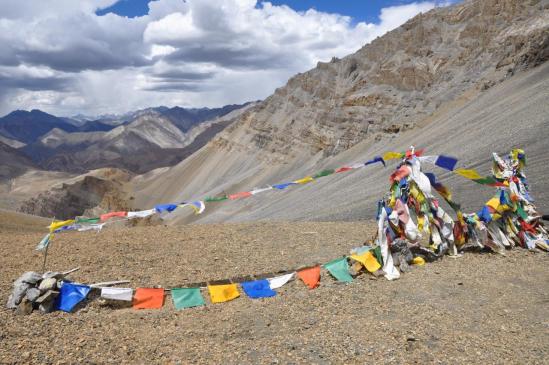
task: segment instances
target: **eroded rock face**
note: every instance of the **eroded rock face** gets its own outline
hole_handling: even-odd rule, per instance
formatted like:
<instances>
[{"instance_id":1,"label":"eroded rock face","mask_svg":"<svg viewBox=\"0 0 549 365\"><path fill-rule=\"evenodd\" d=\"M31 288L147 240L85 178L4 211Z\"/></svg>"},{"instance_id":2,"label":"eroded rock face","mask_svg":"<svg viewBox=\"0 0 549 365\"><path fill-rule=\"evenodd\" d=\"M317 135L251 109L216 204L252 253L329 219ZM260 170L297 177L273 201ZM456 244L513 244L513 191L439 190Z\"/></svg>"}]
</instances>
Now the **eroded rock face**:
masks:
<instances>
[{"instance_id":1,"label":"eroded rock face","mask_svg":"<svg viewBox=\"0 0 549 365\"><path fill-rule=\"evenodd\" d=\"M325 157L347 149L370 136L398 133L413 126L433 113L440 105L453 100L468 90L481 91L503 80L516 72L537 66L549 59L549 6L547 1L495 0L468 1L448 8L438 8L415 17L402 26L375 40L351 56L319 64L315 69L295 76L268 98L254 111L246 115L217 137L211 146L227 151L235 149L260 151L265 160L280 162L305 154L313 155L321 151Z\"/></svg>"}]
</instances>

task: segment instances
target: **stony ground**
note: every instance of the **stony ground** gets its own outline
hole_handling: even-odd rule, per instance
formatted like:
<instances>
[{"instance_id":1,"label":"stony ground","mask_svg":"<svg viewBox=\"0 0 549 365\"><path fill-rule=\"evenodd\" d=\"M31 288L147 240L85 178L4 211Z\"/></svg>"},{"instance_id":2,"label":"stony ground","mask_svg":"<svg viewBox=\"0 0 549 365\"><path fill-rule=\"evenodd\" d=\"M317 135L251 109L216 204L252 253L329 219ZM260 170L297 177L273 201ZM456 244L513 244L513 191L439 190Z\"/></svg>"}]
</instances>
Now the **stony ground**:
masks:
<instances>
[{"instance_id":1,"label":"stony ground","mask_svg":"<svg viewBox=\"0 0 549 365\"><path fill-rule=\"evenodd\" d=\"M242 296L232 302L179 311L175 310L169 296L162 310L137 310L106 306L95 300L75 313L32 314L20 317L2 307L0 311L0 363L234 363L245 364L268 363L443 363L512 363L517 364L548 363L549 353L549 257L544 253L535 253L517 249L506 256L469 253L458 259L447 258L415 269L394 283L363 274L347 285L338 284L324 271L319 289L309 290L300 281L294 281L279 289L277 297L255 300ZM59 235L51 248L47 269L63 270L82 267L71 279L85 283L123 279L131 280L131 287L161 285L165 287L182 286L194 282L279 271L327 261L347 253L350 248L361 245L372 233L372 223L279 223L138 227L127 229L108 228L98 235L91 233L68 233ZM42 256L33 249L41 237L43 221L27 221L22 229L14 224L1 228L0 241L1 256L0 299L4 302L9 294L12 281L25 270L41 270Z\"/></svg>"}]
</instances>

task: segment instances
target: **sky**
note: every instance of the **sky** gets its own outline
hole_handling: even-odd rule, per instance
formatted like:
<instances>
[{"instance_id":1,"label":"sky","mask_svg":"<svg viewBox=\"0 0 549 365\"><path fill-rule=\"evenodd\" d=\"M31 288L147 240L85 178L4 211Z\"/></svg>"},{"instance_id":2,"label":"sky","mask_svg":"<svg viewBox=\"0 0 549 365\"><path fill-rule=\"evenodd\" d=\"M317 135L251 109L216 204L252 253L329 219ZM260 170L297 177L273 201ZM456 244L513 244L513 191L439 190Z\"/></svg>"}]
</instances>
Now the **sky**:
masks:
<instances>
[{"instance_id":1,"label":"sky","mask_svg":"<svg viewBox=\"0 0 549 365\"><path fill-rule=\"evenodd\" d=\"M397 27L420 12L426 12L435 7L447 5L449 1L367 0L279 0L266 1L244 0L19 0L0 0L0 116L16 109L40 109L53 114L68 116L77 114L94 115L125 112L152 106L214 107L266 98L278 87L283 86L292 75L312 69L318 62L351 54L372 40Z\"/></svg>"}]
</instances>

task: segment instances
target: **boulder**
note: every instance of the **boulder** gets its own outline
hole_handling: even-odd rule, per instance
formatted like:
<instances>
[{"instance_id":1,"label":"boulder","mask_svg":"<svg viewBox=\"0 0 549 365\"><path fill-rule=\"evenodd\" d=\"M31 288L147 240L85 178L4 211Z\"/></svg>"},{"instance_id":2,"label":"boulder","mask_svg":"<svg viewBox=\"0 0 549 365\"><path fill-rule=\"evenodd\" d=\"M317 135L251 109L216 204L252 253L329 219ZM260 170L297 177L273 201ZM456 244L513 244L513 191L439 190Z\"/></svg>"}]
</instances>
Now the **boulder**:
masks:
<instances>
[{"instance_id":1,"label":"boulder","mask_svg":"<svg viewBox=\"0 0 549 365\"><path fill-rule=\"evenodd\" d=\"M51 278L47 278L42 280L38 288L42 293L49 291L47 290L52 290L57 288L57 279L56 279L52 277Z\"/></svg>"},{"instance_id":2,"label":"boulder","mask_svg":"<svg viewBox=\"0 0 549 365\"><path fill-rule=\"evenodd\" d=\"M14 288L11 295L9 297L6 306L11 309L15 308L20 304L22 300L25 296L28 289L29 289L30 285L24 282L17 282L17 280L14 284Z\"/></svg>"},{"instance_id":3,"label":"boulder","mask_svg":"<svg viewBox=\"0 0 549 365\"><path fill-rule=\"evenodd\" d=\"M16 310L16 314L23 315L27 315L31 313L33 309L32 302L31 302L25 298L19 303Z\"/></svg>"},{"instance_id":4,"label":"boulder","mask_svg":"<svg viewBox=\"0 0 549 365\"><path fill-rule=\"evenodd\" d=\"M33 302L39 297L41 293L39 289L32 287L34 288L29 288L26 293L26 299L27 299L32 302Z\"/></svg>"},{"instance_id":5,"label":"boulder","mask_svg":"<svg viewBox=\"0 0 549 365\"><path fill-rule=\"evenodd\" d=\"M35 272L26 272L18 278L14 283L14 287L17 283L21 283L35 284L42 279L42 275L39 274Z\"/></svg>"}]
</instances>

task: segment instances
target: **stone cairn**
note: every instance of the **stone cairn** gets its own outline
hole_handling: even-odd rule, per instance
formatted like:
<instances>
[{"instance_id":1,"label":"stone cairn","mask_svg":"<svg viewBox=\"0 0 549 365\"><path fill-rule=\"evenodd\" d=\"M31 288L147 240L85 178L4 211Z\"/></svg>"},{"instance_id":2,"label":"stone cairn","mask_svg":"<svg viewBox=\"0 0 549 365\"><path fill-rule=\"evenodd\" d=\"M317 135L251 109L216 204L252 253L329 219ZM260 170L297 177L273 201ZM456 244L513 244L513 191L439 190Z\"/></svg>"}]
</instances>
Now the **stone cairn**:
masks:
<instances>
[{"instance_id":1,"label":"stone cairn","mask_svg":"<svg viewBox=\"0 0 549 365\"><path fill-rule=\"evenodd\" d=\"M23 273L13 284L13 289L12 293L9 297L6 306L10 309L16 309L16 314L30 314L34 309L38 309L41 313L51 313L55 308L55 301L58 295L64 279L68 274L78 270L77 268L64 272L55 272L49 271L43 274L31 271Z\"/></svg>"}]
</instances>

